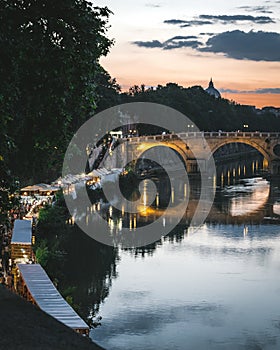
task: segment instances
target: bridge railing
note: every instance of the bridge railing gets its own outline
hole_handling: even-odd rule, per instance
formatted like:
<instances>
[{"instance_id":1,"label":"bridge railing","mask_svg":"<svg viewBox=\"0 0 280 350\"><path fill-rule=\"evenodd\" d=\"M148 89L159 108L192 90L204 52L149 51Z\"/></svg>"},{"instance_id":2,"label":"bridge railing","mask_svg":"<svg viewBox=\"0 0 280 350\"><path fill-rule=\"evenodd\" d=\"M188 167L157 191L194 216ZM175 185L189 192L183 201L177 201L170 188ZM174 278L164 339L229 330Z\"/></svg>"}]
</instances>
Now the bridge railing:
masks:
<instances>
[{"instance_id":1,"label":"bridge railing","mask_svg":"<svg viewBox=\"0 0 280 350\"><path fill-rule=\"evenodd\" d=\"M228 138L232 137L239 138L280 138L280 133L272 132L241 132L243 131L226 132L220 131L216 132L205 132L188 132L164 134L158 135L154 135L135 137L126 138L127 141L132 142L138 142L136 143L147 141L151 141L174 140L178 139L199 138Z\"/></svg>"}]
</instances>

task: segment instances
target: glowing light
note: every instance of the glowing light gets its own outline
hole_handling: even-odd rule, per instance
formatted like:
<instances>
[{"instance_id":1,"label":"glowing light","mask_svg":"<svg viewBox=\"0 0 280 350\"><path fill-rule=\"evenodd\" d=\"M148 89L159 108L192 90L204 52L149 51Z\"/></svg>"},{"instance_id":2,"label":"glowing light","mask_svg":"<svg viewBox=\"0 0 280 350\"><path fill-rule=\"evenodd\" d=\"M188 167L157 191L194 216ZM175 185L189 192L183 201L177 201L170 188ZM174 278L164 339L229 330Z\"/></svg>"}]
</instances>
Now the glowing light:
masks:
<instances>
[{"instance_id":1,"label":"glowing light","mask_svg":"<svg viewBox=\"0 0 280 350\"><path fill-rule=\"evenodd\" d=\"M248 229L249 231L248 226L245 225L243 229L243 233L244 237L248 234Z\"/></svg>"},{"instance_id":2,"label":"glowing light","mask_svg":"<svg viewBox=\"0 0 280 350\"><path fill-rule=\"evenodd\" d=\"M264 157L263 164L263 168L266 169L268 168L268 160L265 158Z\"/></svg>"},{"instance_id":3,"label":"glowing light","mask_svg":"<svg viewBox=\"0 0 280 350\"><path fill-rule=\"evenodd\" d=\"M184 184L184 198L188 197L187 196L187 184Z\"/></svg>"},{"instance_id":4,"label":"glowing light","mask_svg":"<svg viewBox=\"0 0 280 350\"><path fill-rule=\"evenodd\" d=\"M147 206L147 185L145 182L144 186L143 199L143 205L146 206Z\"/></svg>"},{"instance_id":5,"label":"glowing light","mask_svg":"<svg viewBox=\"0 0 280 350\"><path fill-rule=\"evenodd\" d=\"M122 218L119 219L118 228L120 230L122 230Z\"/></svg>"},{"instance_id":6,"label":"glowing light","mask_svg":"<svg viewBox=\"0 0 280 350\"><path fill-rule=\"evenodd\" d=\"M216 188L217 184L217 179L216 174L213 178L213 184L214 190Z\"/></svg>"},{"instance_id":7,"label":"glowing light","mask_svg":"<svg viewBox=\"0 0 280 350\"><path fill-rule=\"evenodd\" d=\"M255 212L265 205L269 196L269 191L270 187L268 182L262 179L258 181L248 188L246 196L239 196L231 199L230 212L231 216L243 216L248 215Z\"/></svg>"}]
</instances>

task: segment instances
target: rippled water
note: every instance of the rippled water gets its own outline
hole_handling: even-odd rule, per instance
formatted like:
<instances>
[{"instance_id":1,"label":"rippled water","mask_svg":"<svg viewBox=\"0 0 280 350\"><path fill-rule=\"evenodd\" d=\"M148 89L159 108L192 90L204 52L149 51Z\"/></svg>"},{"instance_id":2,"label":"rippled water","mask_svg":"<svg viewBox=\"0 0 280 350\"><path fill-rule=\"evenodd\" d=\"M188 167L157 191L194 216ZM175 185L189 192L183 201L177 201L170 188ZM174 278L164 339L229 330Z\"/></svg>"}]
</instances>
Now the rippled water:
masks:
<instances>
[{"instance_id":1,"label":"rippled water","mask_svg":"<svg viewBox=\"0 0 280 350\"><path fill-rule=\"evenodd\" d=\"M278 183L272 184L258 176L241 181L237 180L219 184L215 203L207 221L195 234L181 225L173 235L164 238L150 249L134 251L123 250L119 252L120 259L117 265L117 276L113 281L109 294L100 308L99 314L102 318L102 325L91 332L91 338L107 350L114 349L214 349L280 349L280 217L278 211L280 195Z\"/></svg>"}]
</instances>

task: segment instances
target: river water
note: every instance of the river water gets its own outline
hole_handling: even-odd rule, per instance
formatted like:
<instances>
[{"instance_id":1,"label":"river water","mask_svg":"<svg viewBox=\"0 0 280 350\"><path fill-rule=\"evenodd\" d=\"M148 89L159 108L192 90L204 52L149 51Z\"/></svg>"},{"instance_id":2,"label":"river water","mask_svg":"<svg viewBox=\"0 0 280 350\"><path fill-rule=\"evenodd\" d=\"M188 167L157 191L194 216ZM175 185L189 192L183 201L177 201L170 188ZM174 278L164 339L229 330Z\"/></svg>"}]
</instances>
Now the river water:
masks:
<instances>
[{"instance_id":1,"label":"river water","mask_svg":"<svg viewBox=\"0 0 280 350\"><path fill-rule=\"evenodd\" d=\"M93 340L108 350L153 349L211 349L215 350L222 349L280 349L280 187L278 182L272 182L261 177L262 159L219 165L215 182L217 189L214 204L206 222L194 233L188 227L188 214L185 221L169 234L158 242L145 248L133 250L119 250L115 276L112 280L108 294L101 304L97 315L102 317L101 326L92 330L90 335ZM109 207L111 220L117 228L121 220L133 229L143 221L153 220L162 209L161 204L167 192L163 190L147 217L139 216L131 221ZM184 200L184 179L177 178L176 182L177 186L169 191L170 196ZM199 188L194 181L191 185L190 206L196 199ZM145 191L149 194L148 182Z\"/></svg>"}]
</instances>

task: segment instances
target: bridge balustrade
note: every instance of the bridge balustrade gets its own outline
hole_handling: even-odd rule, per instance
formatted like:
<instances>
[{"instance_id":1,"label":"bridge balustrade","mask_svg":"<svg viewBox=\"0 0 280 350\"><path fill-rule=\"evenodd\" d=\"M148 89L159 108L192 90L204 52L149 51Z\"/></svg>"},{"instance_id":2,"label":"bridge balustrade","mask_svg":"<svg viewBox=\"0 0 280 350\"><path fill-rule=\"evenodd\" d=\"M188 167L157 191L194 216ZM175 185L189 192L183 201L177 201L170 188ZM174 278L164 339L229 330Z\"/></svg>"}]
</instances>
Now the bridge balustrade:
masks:
<instances>
[{"instance_id":1,"label":"bridge balustrade","mask_svg":"<svg viewBox=\"0 0 280 350\"><path fill-rule=\"evenodd\" d=\"M179 138L183 139L192 138L199 138L203 137L208 138L227 138L234 137L253 138L257 137L262 138L280 138L280 133L272 132L258 132L260 131L252 132L237 131L227 132L220 131L218 132L215 131L211 132L208 131L204 132L195 132L185 132L168 134L154 135L127 138L126 140L130 142L140 142L152 140L156 141L163 140L174 140Z\"/></svg>"}]
</instances>

